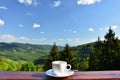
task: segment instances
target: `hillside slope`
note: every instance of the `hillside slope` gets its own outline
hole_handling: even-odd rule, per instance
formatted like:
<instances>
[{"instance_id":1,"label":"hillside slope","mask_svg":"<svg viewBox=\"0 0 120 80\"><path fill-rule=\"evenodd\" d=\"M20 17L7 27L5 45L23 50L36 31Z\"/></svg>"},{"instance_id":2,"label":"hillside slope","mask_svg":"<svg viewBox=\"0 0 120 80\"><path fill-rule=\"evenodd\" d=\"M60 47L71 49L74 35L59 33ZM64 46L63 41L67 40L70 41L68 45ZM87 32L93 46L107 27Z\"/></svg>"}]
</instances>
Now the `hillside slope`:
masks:
<instances>
[{"instance_id":1,"label":"hillside slope","mask_svg":"<svg viewBox=\"0 0 120 80\"><path fill-rule=\"evenodd\" d=\"M34 45L30 44L16 43L9 43L1 42L0 45L0 55L11 59L14 60L21 60L28 61L32 61L38 58L39 57L45 56L45 55L49 54L49 50L50 51L52 46L50 45Z\"/></svg>"}]
</instances>

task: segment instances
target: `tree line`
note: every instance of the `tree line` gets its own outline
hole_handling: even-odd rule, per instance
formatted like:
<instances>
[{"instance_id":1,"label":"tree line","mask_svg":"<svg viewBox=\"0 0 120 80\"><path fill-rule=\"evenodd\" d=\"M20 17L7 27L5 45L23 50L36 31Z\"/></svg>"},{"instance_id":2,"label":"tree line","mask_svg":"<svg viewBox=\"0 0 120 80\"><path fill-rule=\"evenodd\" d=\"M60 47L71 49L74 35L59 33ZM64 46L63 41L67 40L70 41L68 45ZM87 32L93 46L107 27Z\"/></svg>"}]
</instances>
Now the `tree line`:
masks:
<instances>
[{"instance_id":1,"label":"tree line","mask_svg":"<svg viewBox=\"0 0 120 80\"><path fill-rule=\"evenodd\" d=\"M58 51L58 46L57 48L56 44L55 42L51 50L49 55L48 55L46 60L45 63L44 70L47 70L52 68L52 64L51 66L52 61L60 60L65 61L67 61L68 64L71 64L73 69L75 69L77 64L75 63L77 63L76 58L72 51L72 49L67 43L64 48L64 49L60 51L59 49ZM75 66L75 64L76 64L76 65Z\"/></svg>"},{"instance_id":2,"label":"tree line","mask_svg":"<svg viewBox=\"0 0 120 80\"><path fill-rule=\"evenodd\" d=\"M105 40L101 41L99 36L98 39L95 43L94 48L91 54L90 53L89 66L89 70L120 70L120 43L118 37L115 37L115 32L112 32L114 31L110 28L104 37L104 39Z\"/></svg>"}]
</instances>

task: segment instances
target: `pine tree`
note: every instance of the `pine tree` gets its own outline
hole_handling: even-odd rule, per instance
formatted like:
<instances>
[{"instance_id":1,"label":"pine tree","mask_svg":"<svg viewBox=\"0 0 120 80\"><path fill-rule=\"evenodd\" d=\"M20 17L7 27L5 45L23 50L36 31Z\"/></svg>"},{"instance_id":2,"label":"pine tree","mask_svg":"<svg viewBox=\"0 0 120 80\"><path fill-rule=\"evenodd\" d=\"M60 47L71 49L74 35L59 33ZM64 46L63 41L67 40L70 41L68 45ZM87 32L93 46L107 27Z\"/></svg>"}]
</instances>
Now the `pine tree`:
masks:
<instances>
[{"instance_id":1,"label":"pine tree","mask_svg":"<svg viewBox=\"0 0 120 80\"><path fill-rule=\"evenodd\" d=\"M55 42L50 52L49 59L52 61L59 60L59 51L57 45L56 47L56 43Z\"/></svg>"},{"instance_id":2,"label":"pine tree","mask_svg":"<svg viewBox=\"0 0 120 80\"><path fill-rule=\"evenodd\" d=\"M98 37L98 42L96 42L94 47L94 51L90 56L89 65L89 69L92 70L113 70L118 69L116 70L120 69L120 63L119 65L120 59L120 45L119 41L117 37L115 37L115 34L111 28L107 31L109 32L104 36L105 40L104 41L100 41Z\"/></svg>"},{"instance_id":3,"label":"pine tree","mask_svg":"<svg viewBox=\"0 0 120 80\"><path fill-rule=\"evenodd\" d=\"M60 56L60 60L67 61L68 64L71 64L72 68L72 69L76 69L77 66L76 61L76 57L73 55L72 50L68 44L66 44L63 50L62 52L61 50Z\"/></svg>"},{"instance_id":4,"label":"pine tree","mask_svg":"<svg viewBox=\"0 0 120 80\"><path fill-rule=\"evenodd\" d=\"M98 37L98 41L95 42L93 51L90 55L89 64L89 70L100 70L101 68L100 61L100 57L102 53L102 40L101 42L100 37Z\"/></svg>"},{"instance_id":5,"label":"pine tree","mask_svg":"<svg viewBox=\"0 0 120 80\"><path fill-rule=\"evenodd\" d=\"M104 59L105 60L101 60L102 65L104 70L115 69L120 69L120 66L118 62L120 62L120 58L119 60L120 56L120 46L118 38L115 37L115 33L113 32L111 28L110 28L108 32L105 36L104 38L105 38L104 42L104 46L102 51L102 55Z\"/></svg>"},{"instance_id":6,"label":"pine tree","mask_svg":"<svg viewBox=\"0 0 120 80\"><path fill-rule=\"evenodd\" d=\"M55 42L51 50L49 56L48 54L47 58L45 62L45 66L44 69L47 70L52 68L52 61L60 60L59 59L59 51L56 45L56 44Z\"/></svg>"}]
</instances>

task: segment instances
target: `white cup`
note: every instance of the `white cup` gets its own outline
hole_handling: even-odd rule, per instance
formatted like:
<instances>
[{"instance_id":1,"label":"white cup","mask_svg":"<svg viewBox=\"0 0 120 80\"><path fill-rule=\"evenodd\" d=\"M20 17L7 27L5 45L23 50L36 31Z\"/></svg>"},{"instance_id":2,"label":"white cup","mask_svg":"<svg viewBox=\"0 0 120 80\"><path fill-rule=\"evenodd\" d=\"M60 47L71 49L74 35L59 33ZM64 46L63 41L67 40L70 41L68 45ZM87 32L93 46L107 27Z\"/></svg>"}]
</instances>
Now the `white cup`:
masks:
<instances>
[{"instance_id":1,"label":"white cup","mask_svg":"<svg viewBox=\"0 0 120 80\"><path fill-rule=\"evenodd\" d=\"M52 64L52 68L53 72L57 75L63 75L67 72L65 71L71 70L71 65L69 63L68 65L66 61L53 61ZM67 69L67 66L69 66L69 69Z\"/></svg>"}]
</instances>

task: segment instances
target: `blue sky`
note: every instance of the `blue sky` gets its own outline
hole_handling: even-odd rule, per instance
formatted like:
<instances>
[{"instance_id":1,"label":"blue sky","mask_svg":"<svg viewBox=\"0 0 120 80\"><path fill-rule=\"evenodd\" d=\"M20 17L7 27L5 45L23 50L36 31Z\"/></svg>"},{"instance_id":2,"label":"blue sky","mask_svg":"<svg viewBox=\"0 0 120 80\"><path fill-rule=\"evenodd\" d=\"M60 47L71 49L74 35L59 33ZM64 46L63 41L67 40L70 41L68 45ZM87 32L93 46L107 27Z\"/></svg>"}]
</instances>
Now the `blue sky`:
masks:
<instances>
[{"instance_id":1,"label":"blue sky","mask_svg":"<svg viewBox=\"0 0 120 80\"><path fill-rule=\"evenodd\" d=\"M119 38L120 38L120 0L0 0L0 42L18 42L22 43L41 44L48 44L53 45L54 41L58 45L64 46L67 42L70 46L74 46L83 44L95 41L96 41L99 35L103 41L104 37L104 36L107 32L109 27L111 26L111 27Z\"/></svg>"}]
</instances>

